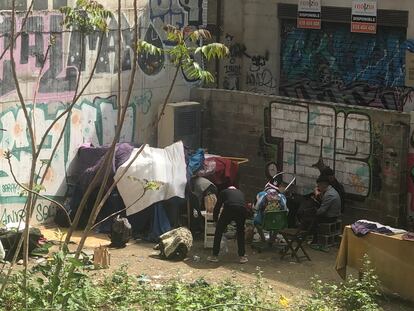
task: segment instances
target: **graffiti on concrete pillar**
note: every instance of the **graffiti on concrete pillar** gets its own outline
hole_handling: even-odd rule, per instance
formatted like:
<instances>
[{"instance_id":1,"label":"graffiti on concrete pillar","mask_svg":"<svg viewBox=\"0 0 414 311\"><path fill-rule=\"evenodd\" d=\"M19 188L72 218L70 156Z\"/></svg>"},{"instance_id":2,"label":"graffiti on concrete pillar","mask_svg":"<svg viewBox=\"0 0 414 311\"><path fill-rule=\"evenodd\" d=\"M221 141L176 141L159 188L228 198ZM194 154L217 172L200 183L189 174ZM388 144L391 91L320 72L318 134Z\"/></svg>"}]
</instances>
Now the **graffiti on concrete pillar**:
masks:
<instances>
[{"instance_id":1,"label":"graffiti on concrete pillar","mask_svg":"<svg viewBox=\"0 0 414 311\"><path fill-rule=\"evenodd\" d=\"M251 56L246 54L250 60L250 65L248 70L246 74L246 83L247 91L266 94L271 95L275 95L277 91L277 84L272 72L267 65L268 60L269 62L269 56L267 52L264 56L260 55Z\"/></svg>"},{"instance_id":2,"label":"graffiti on concrete pillar","mask_svg":"<svg viewBox=\"0 0 414 311\"><path fill-rule=\"evenodd\" d=\"M225 36L225 42L226 46L228 46L230 51L230 55L228 59L223 59L224 67L223 83L222 84L224 89L233 90L240 90L241 88L240 84L241 74L241 58L244 52L243 48L239 48L242 46L234 42L234 36L227 33Z\"/></svg>"}]
</instances>

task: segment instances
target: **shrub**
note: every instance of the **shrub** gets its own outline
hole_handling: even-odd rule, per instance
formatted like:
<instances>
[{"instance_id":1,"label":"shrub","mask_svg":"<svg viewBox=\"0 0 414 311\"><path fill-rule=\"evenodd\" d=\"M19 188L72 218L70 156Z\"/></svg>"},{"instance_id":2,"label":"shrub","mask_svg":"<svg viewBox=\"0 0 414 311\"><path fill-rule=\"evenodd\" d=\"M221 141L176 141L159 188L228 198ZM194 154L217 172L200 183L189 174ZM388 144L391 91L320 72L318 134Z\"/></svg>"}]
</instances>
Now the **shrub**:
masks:
<instances>
[{"instance_id":1,"label":"shrub","mask_svg":"<svg viewBox=\"0 0 414 311\"><path fill-rule=\"evenodd\" d=\"M349 276L346 281L342 282L338 285L324 283L320 280L314 280L312 284L314 292L299 308L298 310L310 311L334 311L338 310L345 311L374 311L383 310L379 306L376 301L379 295L379 291L380 283L368 257L364 256L363 270L359 279Z\"/></svg>"}]
</instances>

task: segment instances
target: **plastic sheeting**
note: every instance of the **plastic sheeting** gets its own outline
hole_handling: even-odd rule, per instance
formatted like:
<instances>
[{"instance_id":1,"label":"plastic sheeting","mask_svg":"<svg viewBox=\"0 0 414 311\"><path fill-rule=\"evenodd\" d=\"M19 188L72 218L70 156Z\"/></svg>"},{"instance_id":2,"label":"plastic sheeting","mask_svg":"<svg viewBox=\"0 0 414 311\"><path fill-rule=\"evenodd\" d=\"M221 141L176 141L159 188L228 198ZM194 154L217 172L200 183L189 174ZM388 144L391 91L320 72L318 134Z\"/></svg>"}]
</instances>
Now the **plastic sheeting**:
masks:
<instances>
[{"instance_id":1,"label":"plastic sheeting","mask_svg":"<svg viewBox=\"0 0 414 311\"><path fill-rule=\"evenodd\" d=\"M155 203L161 201L176 197L184 198L186 185L187 181L186 176L186 166L183 143L179 141L163 149L150 147L146 145L140 154L121 179L117 187L127 209L127 215L131 215L143 210ZM134 149L129 160L119 167L113 179L117 179L125 171L126 167L138 151L138 149ZM156 190L147 190L144 195L144 188L146 181L154 181L160 183L160 188Z\"/></svg>"}]
</instances>

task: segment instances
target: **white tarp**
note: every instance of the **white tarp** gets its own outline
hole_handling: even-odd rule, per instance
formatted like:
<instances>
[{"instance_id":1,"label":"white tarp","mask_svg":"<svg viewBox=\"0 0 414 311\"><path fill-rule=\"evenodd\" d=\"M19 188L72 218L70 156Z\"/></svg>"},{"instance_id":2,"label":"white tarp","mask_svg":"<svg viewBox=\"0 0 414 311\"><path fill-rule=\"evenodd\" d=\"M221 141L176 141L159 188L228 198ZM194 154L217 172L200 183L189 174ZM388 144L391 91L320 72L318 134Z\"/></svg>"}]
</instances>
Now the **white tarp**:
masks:
<instances>
[{"instance_id":1,"label":"white tarp","mask_svg":"<svg viewBox=\"0 0 414 311\"><path fill-rule=\"evenodd\" d=\"M117 187L126 207L133 205L127 209L127 215L131 215L143 210L148 207L157 202L171 198L175 196L185 198L185 189L187 181L186 176L186 166L183 143L179 141L163 149L150 147L146 145L143 150L119 182ZM143 185L145 180L160 182L161 186L158 190L148 190L142 198L136 202L135 201L143 194L144 190ZM114 178L117 179L125 169L128 164L136 154L139 149L134 149L128 161L118 168Z\"/></svg>"}]
</instances>

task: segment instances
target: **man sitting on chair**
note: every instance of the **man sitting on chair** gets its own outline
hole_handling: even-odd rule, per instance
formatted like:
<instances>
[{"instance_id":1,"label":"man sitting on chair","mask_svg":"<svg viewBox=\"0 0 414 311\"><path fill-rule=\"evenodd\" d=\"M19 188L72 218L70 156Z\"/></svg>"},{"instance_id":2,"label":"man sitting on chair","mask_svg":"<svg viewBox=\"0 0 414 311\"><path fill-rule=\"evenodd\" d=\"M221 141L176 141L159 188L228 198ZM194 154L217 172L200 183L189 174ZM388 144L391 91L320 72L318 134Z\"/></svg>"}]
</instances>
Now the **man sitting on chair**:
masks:
<instances>
[{"instance_id":1,"label":"man sitting on chair","mask_svg":"<svg viewBox=\"0 0 414 311\"><path fill-rule=\"evenodd\" d=\"M328 176L322 175L317 179L317 187L315 195L321 197L321 202L320 206L316 211L316 216L312 231L313 235L313 239L312 244L317 244L317 236L318 224L323 223L331 223L336 221L341 215L341 198L339 194L330 183Z\"/></svg>"},{"instance_id":2,"label":"man sitting on chair","mask_svg":"<svg viewBox=\"0 0 414 311\"><path fill-rule=\"evenodd\" d=\"M330 185L337 191L341 199L341 211L343 214L344 210L345 196L345 191L343 185L336 179L334 171L329 167L325 167L321 172L321 175L327 176L329 180Z\"/></svg>"}]
</instances>

